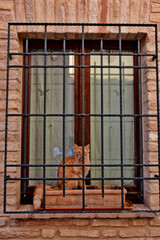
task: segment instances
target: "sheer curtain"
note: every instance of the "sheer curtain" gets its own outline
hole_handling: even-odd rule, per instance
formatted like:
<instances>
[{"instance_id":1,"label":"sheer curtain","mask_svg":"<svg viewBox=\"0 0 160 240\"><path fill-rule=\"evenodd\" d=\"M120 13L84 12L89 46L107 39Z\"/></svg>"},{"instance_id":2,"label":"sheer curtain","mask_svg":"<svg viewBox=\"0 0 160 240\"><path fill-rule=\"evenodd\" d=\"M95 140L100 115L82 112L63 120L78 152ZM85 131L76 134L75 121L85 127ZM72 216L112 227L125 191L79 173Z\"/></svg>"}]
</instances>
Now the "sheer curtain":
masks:
<instances>
[{"instance_id":1,"label":"sheer curtain","mask_svg":"<svg viewBox=\"0 0 160 240\"><path fill-rule=\"evenodd\" d=\"M59 164L62 159L63 149L63 117L46 117L46 164ZM46 83L46 113L61 114L63 113L63 68L47 68ZM30 164L43 164L43 117L30 117L30 141L29 154ZM44 108L44 70L40 68L33 68L31 71L30 98L30 113L39 113L43 114ZM66 69L65 78L65 103L66 113L74 113L74 69ZM73 154L74 135L74 118L70 117L65 117L65 155L68 156ZM47 65L63 65L63 56L47 56ZM43 167L30 167L29 172L29 177L43 177ZM44 56L32 56L31 61L31 65L44 65ZM57 167L46 167L46 177L57 177ZM73 56L66 56L66 65L74 64L74 60ZM34 181L30 181L28 185L36 185L42 181L36 180ZM47 184L56 185L58 181L46 181Z\"/></svg>"},{"instance_id":2,"label":"sheer curtain","mask_svg":"<svg viewBox=\"0 0 160 240\"><path fill-rule=\"evenodd\" d=\"M63 117L46 117L46 164L59 164L62 159L63 143ZM104 117L104 164L121 164L120 153L120 117ZM120 69L113 68L103 68L103 112L107 114L120 114L119 70ZM63 113L63 68L47 68L46 95L46 101L47 113ZM43 117L30 117L30 125L29 154L30 164L43 164ZM34 68L31 70L30 97L30 113L39 113L43 114L44 108L44 70L41 68ZM130 114L134 113L134 92L133 69L122 69L122 91L123 113ZM134 164L134 117L123 118L123 151L124 163ZM101 69L95 68L90 68L90 105L91 113L100 113L101 109ZM90 138L91 154L91 163L96 164L101 163L101 121L100 117L90 117L91 124L91 134ZM66 113L74 113L74 87L75 78L74 69L66 69L65 78L65 101ZM65 117L65 156L73 155L74 133L74 117ZM104 173L105 177L121 177L121 171L120 167L104 167ZM119 65L119 56L103 56L103 65ZM47 56L47 64L52 65L63 65L63 56ZM43 177L43 167L30 167L29 172L29 177ZM44 65L44 56L31 56L31 65ZM46 177L57 177L57 167L46 167ZM91 167L91 177L101 177L101 167ZM124 167L124 177L130 177L134 176L134 168L130 167ZM122 61L124 65L133 65L133 57L127 56L123 56ZM100 56L91 56L91 65L100 65ZM66 65L74 65L74 56L66 56ZM104 184L120 184L120 180L106 180ZM36 185L41 181L36 180L29 181L29 185ZM47 184L56 185L58 181L47 181ZM101 184L101 181L92 180L90 184ZM126 185L133 184L133 181L126 181Z\"/></svg>"},{"instance_id":3,"label":"sheer curtain","mask_svg":"<svg viewBox=\"0 0 160 240\"><path fill-rule=\"evenodd\" d=\"M120 117L104 117L104 164L108 164L112 165L121 163L120 142ZM103 68L103 112L106 114L120 114L120 96L119 83L120 85L119 76L119 69L113 68ZM134 95L133 97L134 90L133 73L133 69L122 69L122 105L123 113L130 114L134 114ZM134 164L134 118L123 118L123 155L125 164ZM91 163L96 164L101 163L101 121L100 117L91 117ZM101 110L101 69L95 68L91 70L91 113L95 113L99 114ZM105 177L121 177L121 171L120 167L104 167L104 173ZM103 64L106 65L119 66L119 56L103 56ZM124 167L124 177L134 177L134 167ZM100 167L95 167L91 169L91 177L101 177L101 171ZM128 56L122 57L123 65L133 65L133 58ZM91 56L91 65L100 65L100 56ZM104 184L120 184L120 180L106 180ZM92 184L101 184L101 180L91 180ZM128 185L133 184L133 180L124 182Z\"/></svg>"}]
</instances>

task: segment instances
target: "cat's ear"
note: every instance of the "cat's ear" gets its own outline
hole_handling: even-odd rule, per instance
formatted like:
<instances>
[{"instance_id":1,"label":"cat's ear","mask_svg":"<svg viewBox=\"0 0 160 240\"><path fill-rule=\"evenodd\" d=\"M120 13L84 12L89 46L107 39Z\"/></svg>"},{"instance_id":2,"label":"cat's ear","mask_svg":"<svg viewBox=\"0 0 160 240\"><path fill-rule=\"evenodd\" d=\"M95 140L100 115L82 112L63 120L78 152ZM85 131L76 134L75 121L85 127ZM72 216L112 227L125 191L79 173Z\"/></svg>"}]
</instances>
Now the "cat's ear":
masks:
<instances>
[{"instance_id":1,"label":"cat's ear","mask_svg":"<svg viewBox=\"0 0 160 240\"><path fill-rule=\"evenodd\" d=\"M85 146L85 149L88 151L90 148L90 144L89 144Z\"/></svg>"},{"instance_id":2,"label":"cat's ear","mask_svg":"<svg viewBox=\"0 0 160 240\"><path fill-rule=\"evenodd\" d=\"M76 144L74 144L74 149L75 151L78 147L78 145Z\"/></svg>"}]
</instances>

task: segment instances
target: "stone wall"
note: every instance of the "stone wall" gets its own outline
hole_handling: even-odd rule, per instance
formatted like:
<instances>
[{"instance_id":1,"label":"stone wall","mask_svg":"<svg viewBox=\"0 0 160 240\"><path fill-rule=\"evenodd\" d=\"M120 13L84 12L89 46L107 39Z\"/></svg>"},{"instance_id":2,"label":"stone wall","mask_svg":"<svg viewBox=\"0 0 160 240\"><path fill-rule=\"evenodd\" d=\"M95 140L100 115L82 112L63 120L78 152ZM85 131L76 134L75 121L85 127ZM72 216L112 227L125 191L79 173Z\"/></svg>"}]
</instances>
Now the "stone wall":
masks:
<instances>
[{"instance_id":1,"label":"stone wall","mask_svg":"<svg viewBox=\"0 0 160 240\"><path fill-rule=\"evenodd\" d=\"M160 215L128 213L96 214L64 214L44 214L44 215L19 214L3 215L3 209L4 144L5 130L5 110L7 46L7 34L8 22L67 22L80 23L84 22L103 23L157 23L160 31L160 0L54 0L0 0L0 239L19 239L23 238L34 239L93 239L129 239L133 240L137 239L142 240L160 239ZM8 118L8 163L20 163L21 159L21 121L16 117ZM144 147L145 151L144 155L145 163L157 163L157 124L156 119L149 119L143 123L145 132L144 139ZM20 113L22 106L22 72L17 69L10 70L9 97L9 113ZM143 97L144 113L156 113L156 98L155 70L143 71ZM21 51L22 47L22 41L25 36L31 37L41 37L45 29L41 27L23 26L12 27L11 34L11 42L10 51L15 52ZM122 28L122 39L137 39L139 36L142 40L142 50L152 54L155 48L154 43L154 34L153 30L143 29ZM12 181L7 186L7 205L8 209L14 209L20 204L19 184ZM145 189L146 202L154 208L157 204L158 198L158 183L151 184L147 183ZM76 27L60 29L56 27L49 27L49 38L58 38L61 33L67 33L68 38L76 38L79 31ZM117 30L112 28L98 27L86 28L86 33L91 34L96 37L100 33L108 33L107 38L112 39L117 39ZM11 177L19 176L19 170L16 168L8 168L8 173ZM145 172L146 176L153 176L158 170L153 168ZM11 64L22 62L22 58L13 57ZM147 59L147 65L153 65L152 59Z\"/></svg>"}]
</instances>

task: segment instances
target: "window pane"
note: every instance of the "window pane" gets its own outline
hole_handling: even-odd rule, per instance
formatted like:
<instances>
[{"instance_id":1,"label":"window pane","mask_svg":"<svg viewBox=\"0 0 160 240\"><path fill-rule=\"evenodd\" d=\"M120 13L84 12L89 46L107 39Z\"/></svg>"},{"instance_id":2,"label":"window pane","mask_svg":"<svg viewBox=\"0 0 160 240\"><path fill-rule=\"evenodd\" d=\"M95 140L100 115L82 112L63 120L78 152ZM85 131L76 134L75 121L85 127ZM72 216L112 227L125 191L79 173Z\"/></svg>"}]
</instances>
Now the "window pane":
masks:
<instances>
[{"instance_id":1,"label":"window pane","mask_svg":"<svg viewBox=\"0 0 160 240\"><path fill-rule=\"evenodd\" d=\"M103 128L104 140L104 164L121 164L120 131L120 117L104 117L103 123L104 129ZM103 114L120 114L120 90L119 69L115 68L103 68ZM122 114L134 114L134 86L133 69L128 69L122 68ZM123 118L123 164L134 164L134 118ZM92 117L91 122L91 162L94 164L101 164L101 119L98 117ZM101 114L101 69L99 68L92 69L90 74L91 90L91 113ZM121 172L120 167L105 167L104 170L105 177L121 177ZM119 66L119 56L103 56L103 62L104 66ZM122 59L122 66L129 65L133 66L133 56L123 56ZM91 169L91 177L101 177L101 169L95 167ZM124 168L124 177L134 176L134 168ZM91 65L100 65L100 56L91 56ZM121 184L120 180L106 180L104 184ZM98 181L92 181L92 184L101 184L101 181L97 180ZM132 185L134 181L126 181L125 183L128 185ZM104 50L105 53L109 51Z\"/></svg>"},{"instance_id":2,"label":"window pane","mask_svg":"<svg viewBox=\"0 0 160 240\"><path fill-rule=\"evenodd\" d=\"M46 117L46 164L59 164L62 159L63 149L63 117ZM46 73L46 114L63 114L63 68L56 68L47 68ZM37 117L30 117L30 129L29 160L30 164L43 164L43 117L41 117L41 122L40 124ZM44 113L44 69L38 68L32 69L31 70L30 98L30 113ZM65 113L74 113L74 88L75 76L73 68L66 68L65 73ZM65 152L66 156L73 154L74 135L74 122L73 118L67 117L65 119ZM47 56L47 65L63 65L63 56L57 56ZM43 177L43 168L35 168L31 167L29 173L29 177ZM44 65L44 56L31 56L31 65ZM57 167L46 167L46 178L57 177ZM74 56L65 56L66 65L74 65ZM37 185L38 181L29 181L29 185ZM48 181L47 184L51 184L54 185L58 183L55 181Z\"/></svg>"}]
</instances>

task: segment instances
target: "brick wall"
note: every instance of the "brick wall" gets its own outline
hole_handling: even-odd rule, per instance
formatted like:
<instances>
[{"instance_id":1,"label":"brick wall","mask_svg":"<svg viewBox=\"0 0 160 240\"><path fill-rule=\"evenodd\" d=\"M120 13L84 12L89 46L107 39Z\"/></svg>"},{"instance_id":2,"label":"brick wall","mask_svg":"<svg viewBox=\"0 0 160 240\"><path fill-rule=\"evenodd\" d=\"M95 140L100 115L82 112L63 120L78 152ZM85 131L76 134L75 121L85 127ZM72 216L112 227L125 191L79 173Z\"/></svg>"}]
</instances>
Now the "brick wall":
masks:
<instances>
[{"instance_id":1,"label":"brick wall","mask_svg":"<svg viewBox=\"0 0 160 240\"><path fill-rule=\"evenodd\" d=\"M3 213L3 187L4 155L5 106L6 72L7 30L7 22L90 22L101 23L105 22L112 23L158 23L158 28L160 31L160 0L154 0L67 0L0 0L0 102L0 239L19 239L23 238L34 239L93 239L120 239L143 240L160 239L160 215L143 214L139 215L135 213L127 214L102 214L46 215L5 215ZM20 121L15 117L9 118L8 131L8 163L18 163L21 161L20 144L21 134ZM10 71L9 98L9 112L21 113L22 75L21 71L15 69ZM148 119L144 124L145 134L146 132L144 147L146 149L144 157L145 162L157 163L157 137L156 132L157 128L156 119ZM154 113L156 109L155 99L156 93L155 76L155 72L151 71L143 72L143 97L144 113ZM31 37L40 37L44 29L40 27L20 27L13 27L11 33L11 51L19 52L22 47L22 39L26 36ZM122 37L126 39L134 39L138 36L142 38L143 46L143 51L150 53L154 51L154 35L152 31L141 29L141 30L124 28L122 31ZM7 186L7 205L8 209L14 209L20 203L19 184L12 181ZM158 184L153 185L146 184L145 192L146 200L148 204L154 208L158 200ZM94 33L92 37L99 33L108 32L107 38L112 39L116 38L117 31L111 28L99 27L87 28L88 33ZM55 27L49 27L50 38L57 38L62 31ZM64 27L63 31L68 33L68 37L76 38L78 30L74 27L68 29ZM10 176L19 176L19 171L15 168L9 168L8 172ZM145 173L151 176L157 172L157 168ZM13 64L22 60L16 57L12 61ZM150 58L146 64L151 64Z\"/></svg>"}]
</instances>

